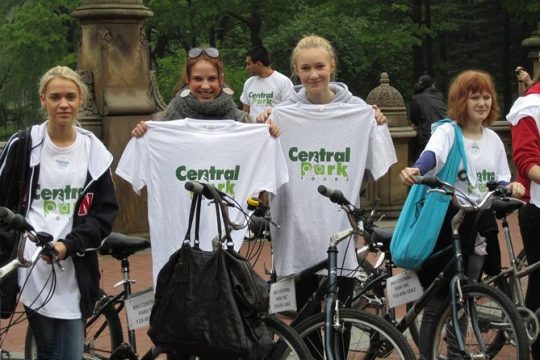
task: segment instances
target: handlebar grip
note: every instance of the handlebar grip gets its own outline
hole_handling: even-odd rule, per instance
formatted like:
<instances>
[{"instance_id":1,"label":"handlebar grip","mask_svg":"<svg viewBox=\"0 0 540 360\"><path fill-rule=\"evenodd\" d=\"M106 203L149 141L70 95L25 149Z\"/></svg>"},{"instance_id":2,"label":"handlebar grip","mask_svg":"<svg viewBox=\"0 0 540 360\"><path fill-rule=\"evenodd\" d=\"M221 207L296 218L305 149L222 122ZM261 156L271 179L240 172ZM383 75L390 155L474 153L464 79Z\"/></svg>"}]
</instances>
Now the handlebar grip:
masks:
<instances>
[{"instance_id":1,"label":"handlebar grip","mask_svg":"<svg viewBox=\"0 0 540 360\"><path fill-rule=\"evenodd\" d=\"M330 201L337 204L342 205L346 205L350 204L349 202L340 190L334 190L330 189L323 185L319 185L318 189L317 189L320 194L326 197L329 197Z\"/></svg>"},{"instance_id":2,"label":"handlebar grip","mask_svg":"<svg viewBox=\"0 0 540 360\"><path fill-rule=\"evenodd\" d=\"M498 195L505 196L510 196L512 195L512 191L506 187L502 185L500 185L495 189L495 193Z\"/></svg>"},{"instance_id":3,"label":"handlebar grip","mask_svg":"<svg viewBox=\"0 0 540 360\"><path fill-rule=\"evenodd\" d=\"M326 185L319 185L317 189L320 194L326 197L330 197L332 195L333 191L325 186Z\"/></svg>"},{"instance_id":4,"label":"handlebar grip","mask_svg":"<svg viewBox=\"0 0 540 360\"><path fill-rule=\"evenodd\" d=\"M22 215L13 213L9 208L4 207L0 207L0 221L1 221L9 225L13 228L19 231L33 231L34 229L26 220Z\"/></svg>"},{"instance_id":5,"label":"handlebar grip","mask_svg":"<svg viewBox=\"0 0 540 360\"><path fill-rule=\"evenodd\" d=\"M204 189L203 185L198 182L187 181L184 186L186 190L193 192L193 193L202 194L202 193Z\"/></svg>"},{"instance_id":6,"label":"handlebar grip","mask_svg":"<svg viewBox=\"0 0 540 360\"><path fill-rule=\"evenodd\" d=\"M440 187L443 185L440 180L436 177L432 177L416 176L416 180L418 184L426 185L427 186L431 188L435 188Z\"/></svg>"}]
</instances>

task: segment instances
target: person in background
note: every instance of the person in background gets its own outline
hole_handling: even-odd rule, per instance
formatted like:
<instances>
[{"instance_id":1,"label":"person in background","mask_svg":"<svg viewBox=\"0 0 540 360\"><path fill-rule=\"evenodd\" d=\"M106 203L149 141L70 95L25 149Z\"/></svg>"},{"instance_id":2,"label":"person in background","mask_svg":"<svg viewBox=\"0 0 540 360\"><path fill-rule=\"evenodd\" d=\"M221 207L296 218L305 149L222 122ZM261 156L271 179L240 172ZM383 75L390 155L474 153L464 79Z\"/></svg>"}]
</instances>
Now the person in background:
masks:
<instances>
[{"instance_id":1,"label":"person in background","mask_svg":"<svg viewBox=\"0 0 540 360\"><path fill-rule=\"evenodd\" d=\"M519 209L518 220L528 264L532 264L540 260L540 245L537 240L540 232L540 130L540 74L533 83L528 74L523 70L515 73L521 81L520 85L526 85L524 92L514 103L506 118L511 123L512 147L513 157L519 181L523 182L526 188L526 198L529 203ZM529 274L525 303L527 307L534 312L540 307L540 271L537 270ZM540 359L540 341L536 340L531 346L531 357L536 360Z\"/></svg>"},{"instance_id":2,"label":"person in background","mask_svg":"<svg viewBox=\"0 0 540 360\"><path fill-rule=\"evenodd\" d=\"M428 75L423 75L419 77L417 84L415 84L415 94L412 98L410 105L410 118L412 122L417 128L417 139L416 143L417 149L417 156L421 153L425 147L431 135L431 125L435 122L446 117L447 106L442 94L436 87L432 77Z\"/></svg>"},{"instance_id":3,"label":"person in background","mask_svg":"<svg viewBox=\"0 0 540 360\"><path fill-rule=\"evenodd\" d=\"M507 186L512 192L512 196L520 198L525 190L522 184L518 182L509 183L511 175L504 146L498 135L488 127L497 119L499 109L495 90L491 76L484 71L468 70L461 73L453 80L448 93L448 116L461 127L468 169L466 173L462 163L456 175L455 186L478 204L487 192L487 182L493 180ZM466 260L469 278L478 279L483 268L489 265L494 273L500 272L500 251L498 247L497 226L492 213L484 213L478 226L478 233L473 236L469 235L475 219L476 213L466 214L460 232L463 237L463 254ZM443 167L449 154L456 135L452 124L444 123L437 127L428 142L425 149L412 167L408 167L399 172L402 183L409 186L417 183L417 175L435 176ZM449 295L448 286L444 286L434 299L425 308L421 326L419 347L421 357L425 359L430 358L427 350L433 334L426 333L426 326L436 320L433 313ZM446 258L442 258L438 261L422 267L417 273L424 288L428 286L450 260L451 254ZM452 232L450 222L458 207L450 204L435 247L434 253L450 245ZM446 281L453 274L446 274ZM453 349L449 346L449 355ZM492 258L488 262L487 255Z\"/></svg>"},{"instance_id":4,"label":"person in background","mask_svg":"<svg viewBox=\"0 0 540 360\"><path fill-rule=\"evenodd\" d=\"M45 257L32 268L22 268L17 271L21 290L20 300L25 306L30 326L36 342L39 359L70 360L83 358L85 319L91 316L96 302L100 295L98 259L95 249L99 247L103 239L110 234L118 209L110 169L113 156L93 133L76 126L78 115L87 98L88 90L77 73L66 66L56 66L47 71L42 77L39 86L39 97L46 116L46 122L31 127L31 143L30 164L26 172L24 216L37 231L43 231L52 235L56 256L65 271L55 271L55 288L50 290L53 258ZM20 138L20 132L10 138L0 157L0 182L13 171L9 167L22 165L12 163L14 145ZM32 241L26 240L25 257L29 258L37 247Z\"/></svg>"},{"instance_id":5,"label":"person in background","mask_svg":"<svg viewBox=\"0 0 540 360\"><path fill-rule=\"evenodd\" d=\"M181 77L175 89L175 95L168 105L161 120L171 120L189 118L207 120L215 120L230 119L241 122L251 122L249 114L239 109L232 98L233 90L224 85L224 66L218 50L214 48L192 48L188 53L188 57ZM141 137L147 130L147 126L144 121L140 121L132 131L132 136ZM271 123L269 132L275 137L279 136L279 129Z\"/></svg>"},{"instance_id":6,"label":"person in background","mask_svg":"<svg viewBox=\"0 0 540 360\"><path fill-rule=\"evenodd\" d=\"M266 109L273 107L285 100L293 93L293 83L289 78L272 68L272 60L271 55L265 47L261 46L257 46L250 49L247 53L245 63L245 67L251 76L245 83L243 89L240 99L243 104L243 110L248 113L254 118Z\"/></svg>"}]
</instances>

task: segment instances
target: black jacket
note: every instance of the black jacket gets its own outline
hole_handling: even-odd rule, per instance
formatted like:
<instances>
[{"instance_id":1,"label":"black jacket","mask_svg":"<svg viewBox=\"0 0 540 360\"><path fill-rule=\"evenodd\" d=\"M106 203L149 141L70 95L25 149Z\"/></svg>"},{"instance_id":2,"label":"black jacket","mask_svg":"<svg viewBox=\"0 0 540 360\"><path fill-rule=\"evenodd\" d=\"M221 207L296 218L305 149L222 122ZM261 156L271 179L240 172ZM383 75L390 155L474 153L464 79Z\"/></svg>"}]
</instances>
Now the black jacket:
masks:
<instances>
[{"instance_id":1,"label":"black jacket","mask_svg":"<svg viewBox=\"0 0 540 360\"><path fill-rule=\"evenodd\" d=\"M118 211L114 186L111 175L110 168L112 161L112 156L100 141L91 132L77 127L78 135L89 136L91 145L89 165L84 190L75 207L73 218L73 228L66 238L61 240L66 246L68 256L72 256L81 297L80 308L83 318L89 317L99 296L99 284L100 276L96 249L100 246L101 242L110 233ZM32 194L38 183L40 167L40 157L46 123L39 125L33 126L31 131L32 147L24 186L25 196L23 203L23 210L26 215L31 204ZM0 184L6 181L6 177L14 170L9 167L16 165L10 159L15 155L10 152L13 143L18 141L20 133L16 133L8 142L0 158ZM0 188L0 198L8 196Z\"/></svg>"},{"instance_id":2,"label":"black jacket","mask_svg":"<svg viewBox=\"0 0 540 360\"><path fill-rule=\"evenodd\" d=\"M431 124L436 121L445 118L447 109L442 93L433 87L429 87L422 92L413 96L410 105L410 118L413 124L417 126L418 130L417 141L418 145L423 149L427 143L431 135Z\"/></svg>"}]
</instances>

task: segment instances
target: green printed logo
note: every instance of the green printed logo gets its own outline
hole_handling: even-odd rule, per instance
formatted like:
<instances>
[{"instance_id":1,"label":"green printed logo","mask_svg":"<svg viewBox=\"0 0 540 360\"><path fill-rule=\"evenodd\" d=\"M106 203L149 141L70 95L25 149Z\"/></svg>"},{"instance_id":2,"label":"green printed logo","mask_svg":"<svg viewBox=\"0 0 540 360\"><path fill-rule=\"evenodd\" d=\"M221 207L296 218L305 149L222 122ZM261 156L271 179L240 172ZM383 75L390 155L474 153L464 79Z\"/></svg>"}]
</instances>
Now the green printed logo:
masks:
<instances>
[{"instance_id":1,"label":"green printed logo","mask_svg":"<svg viewBox=\"0 0 540 360\"><path fill-rule=\"evenodd\" d=\"M495 181L496 177L494 172L485 169L481 171L476 173L476 186L474 186L469 182L468 186L467 187L468 193L470 194L477 188L479 192L484 193L488 191L487 184L490 181Z\"/></svg>"},{"instance_id":2,"label":"green printed logo","mask_svg":"<svg viewBox=\"0 0 540 360\"><path fill-rule=\"evenodd\" d=\"M324 148L314 151L299 150L298 147L291 147L288 152L289 158L291 161L300 163L300 171L301 179L309 178L313 181L322 176L324 181L329 177L334 177L335 180L344 179L348 181L348 164L350 161L350 148L346 147L343 151L329 151Z\"/></svg>"},{"instance_id":3,"label":"green printed logo","mask_svg":"<svg viewBox=\"0 0 540 360\"><path fill-rule=\"evenodd\" d=\"M260 92L260 93L249 92L248 95L251 105L271 106L272 104L273 95L273 91L269 93Z\"/></svg>"},{"instance_id":4,"label":"green printed logo","mask_svg":"<svg viewBox=\"0 0 540 360\"><path fill-rule=\"evenodd\" d=\"M72 188L69 184L63 188L42 188L39 185L34 192L33 199L38 200L42 200L43 204L43 211L45 216L51 213L56 213L62 215L70 215L74 213L74 207L79 197L83 193L83 188Z\"/></svg>"},{"instance_id":5,"label":"green printed logo","mask_svg":"<svg viewBox=\"0 0 540 360\"><path fill-rule=\"evenodd\" d=\"M236 181L238 180L241 166L237 165L232 169L221 169L211 165L209 168L201 169L188 169L185 165L181 165L176 170L176 178L182 182L189 181L204 181L212 183L217 189L230 195L235 196L235 189Z\"/></svg>"}]
</instances>

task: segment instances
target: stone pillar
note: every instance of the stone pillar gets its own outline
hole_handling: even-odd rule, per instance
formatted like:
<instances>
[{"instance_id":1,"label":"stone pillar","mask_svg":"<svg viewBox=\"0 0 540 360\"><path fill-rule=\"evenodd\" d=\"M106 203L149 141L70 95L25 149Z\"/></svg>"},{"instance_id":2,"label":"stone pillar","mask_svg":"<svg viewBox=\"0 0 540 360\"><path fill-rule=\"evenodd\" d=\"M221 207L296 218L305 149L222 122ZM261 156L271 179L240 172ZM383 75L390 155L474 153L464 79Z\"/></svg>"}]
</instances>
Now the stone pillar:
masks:
<instances>
[{"instance_id":1,"label":"stone pillar","mask_svg":"<svg viewBox=\"0 0 540 360\"><path fill-rule=\"evenodd\" d=\"M374 184L368 184L367 191L362 197L363 204L369 204L376 198L380 198L379 208L381 213L385 214L389 218L397 218L404 203L408 190L406 186L402 185L399 179L399 172L409 164L409 142L416 137L416 132L409 122L403 97L398 90L389 85L389 77L387 73L383 72L380 79L380 85L372 90L365 100L370 104L377 104L388 120L388 124L396 152L398 162L391 167L388 173Z\"/></svg>"},{"instance_id":2,"label":"stone pillar","mask_svg":"<svg viewBox=\"0 0 540 360\"><path fill-rule=\"evenodd\" d=\"M540 20L537 23L537 29L532 32L530 37L523 40L521 45L529 50L527 56L532 61L533 67L533 74L529 74L532 76L534 75L533 80L540 76L540 56L539 51L540 53Z\"/></svg>"},{"instance_id":3,"label":"stone pillar","mask_svg":"<svg viewBox=\"0 0 540 360\"><path fill-rule=\"evenodd\" d=\"M149 49L143 26L145 20L154 14L144 5L142 0L118 0L114 1L96 0L80 0L80 6L71 14L81 22L81 37L78 55L78 68L91 91L92 99L85 108L85 113L81 119L82 126L88 128L98 135L114 156L113 171L115 170L119 159L130 136L130 131L138 121L151 119L154 113L163 110L164 106L154 81L150 68ZM146 196L137 197L128 183L114 175L120 209L120 213L115 226L115 230L130 233L144 233L148 231Z\"/></svg>"}]
</instances>

